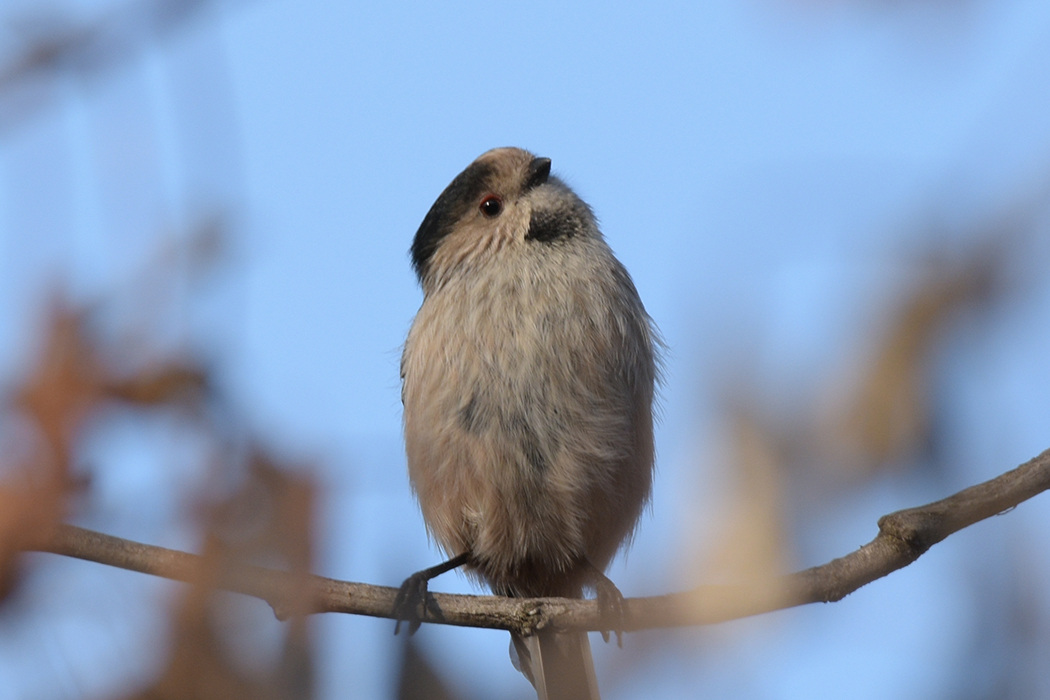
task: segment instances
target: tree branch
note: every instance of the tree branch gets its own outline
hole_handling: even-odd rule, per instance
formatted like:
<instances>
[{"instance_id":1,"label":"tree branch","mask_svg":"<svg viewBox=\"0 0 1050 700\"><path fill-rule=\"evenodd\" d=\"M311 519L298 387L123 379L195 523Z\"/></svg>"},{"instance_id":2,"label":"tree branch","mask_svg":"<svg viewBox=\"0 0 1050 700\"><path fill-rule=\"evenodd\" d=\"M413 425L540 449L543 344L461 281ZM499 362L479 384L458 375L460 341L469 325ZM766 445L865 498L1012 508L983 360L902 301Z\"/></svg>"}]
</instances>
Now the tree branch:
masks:
<instances>
[{"instance_id":1,"label":"tree branch","mask_svg":"<svg viewBox=\"0 0 1050 700\"><path fill-rule=\"evenodd\" d=\"M687 592L626 600L626 630L709 624L811 603L837 601L861 587L915 561L933 545L965 527L1008 510L1050 487L1050 449L1014 470L937 502L889 514L879 519L879 532L874 540L842 558L754 586L704 586ZM266 600L280 618L302 608L312 613L335 612L393 618L394 588L289 573L255 566L229 566L218 578L218 587ZM461 626L510 630L526 635L544 627L601 630L597 602L556 598L514 599L491 596L432 594L441 611L440 620L429 612L424 621ZM208 562L201 556L133 542L69 525L60 525L46 541L36 543L30 550L59 554L185 582L201 581Z\"/></svg>"}]
</instances>

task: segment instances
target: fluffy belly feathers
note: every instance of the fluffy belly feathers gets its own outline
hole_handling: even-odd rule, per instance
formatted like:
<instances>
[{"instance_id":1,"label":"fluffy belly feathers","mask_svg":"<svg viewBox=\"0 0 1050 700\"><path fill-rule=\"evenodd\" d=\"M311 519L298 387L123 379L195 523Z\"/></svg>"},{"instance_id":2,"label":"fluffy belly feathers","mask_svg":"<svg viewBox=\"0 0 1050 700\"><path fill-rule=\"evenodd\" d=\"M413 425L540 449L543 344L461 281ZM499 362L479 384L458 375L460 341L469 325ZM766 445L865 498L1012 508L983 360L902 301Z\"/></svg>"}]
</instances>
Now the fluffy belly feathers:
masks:
<instances>
[{"instance_id":1,"label":"fluffy belly feathers","mask_svg":"<svg viewBox=\"0 0 1050 700\"><path fill-rule=\"evenodd\" d=\"M496 590L517 595L571 595L579 585L577 571L584 559L603 570L619 544L629 533L648 494L652 460L651 367L612 366L600 359L623 354L609 351L609 344L622 342L622 332L645 332L625 327L614 318L581 319L579 298L561 306L542 305L553 312L536 319L525 312L537 306L518 290L474 296L474 303L436 293L425 301L409 334L402 361L404 414L410 476L430 532L450 555L471 551L474 570Z\"/></svg>"}]
</instances>

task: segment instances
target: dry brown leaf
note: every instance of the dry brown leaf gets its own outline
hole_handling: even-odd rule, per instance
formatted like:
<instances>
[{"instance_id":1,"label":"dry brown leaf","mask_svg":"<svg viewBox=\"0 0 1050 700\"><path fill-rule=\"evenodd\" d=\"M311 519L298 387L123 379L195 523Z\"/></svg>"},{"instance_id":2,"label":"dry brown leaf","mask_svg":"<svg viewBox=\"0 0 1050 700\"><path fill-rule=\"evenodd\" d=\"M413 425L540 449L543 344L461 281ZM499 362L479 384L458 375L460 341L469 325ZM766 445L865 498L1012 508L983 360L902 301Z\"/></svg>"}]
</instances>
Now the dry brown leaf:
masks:
<instances>
[{"instance_id":1,"label":"dry brown leaf","mask_svg":"<svg viewBox=\"0 0 1050 700\"><path fill-rule=\"evenodd\" d=\"M305 614L310 608L310 590L305 584L296 586L285 600L274 606L276 614L287 621L280 660L264 672L250 671L238 665L216 631L224 624L221 607L228 599L216 593L218 582L234 568L246 562L280 566L303 576L304 583L311 567L313 502L313 486L308 480L291 475L291 470L254 449L249 459L247 478L239 491L204 515L210 524L204 547L204 563L200 575L177 607L173 652L165 672L150 688L134 696L134 700L218 700L248 698L266 700L304 700L312 696L312 651Z\"/></svg>"},{"instance_id":2,"label":"dry brown leaf","mask_svg":"<svg viewBox=\"0 0 1050 700\"><path fill-rule=\"evenodd\" d=\"M857 371L857 380L836 383L828 394L833 394L843 385L856 387L847 395L833 396L825 402L828 407L823 413L820 434L837 455L837 462L863 474L884 465L923 453L930 446L933 421L929 376L933 352L949 324L960 312L986 302L995 294L1000 258L983 249L976 259L955 267L931 266L913 293L903 299L892 314L888 329L878 341L869 361Z\"/></svg>"},{"instance_id":3,"label":"dry brown leaf","mask_svg":"<svg viewBox=\"0 0 1050 700\"><path fill-rule=\"evenodd\" d=\"M22 418L20 429L12 434L22 458L17 464L3 464L5 479L0 485L0 600L14 587L19 552L33 537L41 537L65 517L67 496L84 488L85 478L74 473L77 446L90 419L114 398L142 405L167 405L201 400L208 379L204 371L184 363L154 363L134 376L118 377L107 370L98 341L89 333L86 310L73 307L56 294L51 304L44 337L32 368L12 392L8 410Z\"/></svg>"},{"instance_id":4,"label":"dry brown leaf","mask_svg":"<svg viewBox=\"0 0 1050 700\"><path fill-rule=\"evenodd\" d=\"M717 535L714 546L697 562L695 569L705 582L715 581L756 586L767 585L788 569L790 550L784 528L784 463L774 433L747 409L736 408L730 413L731 466L729 472L733 480L731 491L722 501L716 527Z\"/></svg>"}]
</instances>

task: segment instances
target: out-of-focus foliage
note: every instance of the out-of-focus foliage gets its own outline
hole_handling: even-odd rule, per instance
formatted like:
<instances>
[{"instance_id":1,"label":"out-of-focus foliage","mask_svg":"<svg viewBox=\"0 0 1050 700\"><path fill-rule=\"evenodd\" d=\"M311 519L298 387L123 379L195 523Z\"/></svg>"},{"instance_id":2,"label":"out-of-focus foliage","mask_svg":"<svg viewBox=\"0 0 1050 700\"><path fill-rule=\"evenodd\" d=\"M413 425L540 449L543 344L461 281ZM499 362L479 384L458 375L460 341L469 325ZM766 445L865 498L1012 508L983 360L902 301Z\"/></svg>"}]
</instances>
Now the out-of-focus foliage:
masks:
<instances>
[{"instance_id":1,"label":"out-of-focus foliage","mask_svg":"<svg viewBox=\"0 0 1050 700\"><path fill-rule=\"evenodd\" d=\"M212 507L204 516L207 527L203 552L206 561L200 577L184 595L175 612L173 649L165 671L153 686L132 696L133 700L225 700L288 700L313 698L313 663L307 619L302 613L295 614L296 603L281 614L291 616L275 663L262 669L246 670L232 659L218 630L230 621L222 608L229 598L215 592L223 571L242 563L265 563L301 574L310 572L312 540L311 534L313 487L257 452L249 458L248 474L240 489L227 500Z\"/></svg>"},{"instance_id":2,"label":"out-of-focus foliage","mask_svg":"<svg viewBox=\"0 0 1050 700\"><path fill-rule=\"evenodd\" d=\"M914 458L932 457L937 408L932 393L937 352L952 329L952 323L987 308L1004 290L1006 251L1003 247L1021 242L997 238L975 247L971 259L960 260L944 251L933 251L932 260L920 265L912 286L900 299L892 301L887 327L876 339L852 379L847 379L845 393L840 386L829 386L826 392L829 407L821 419L818 439L830 449L840 469L863 473Z\"/></svg>"},{"instance_id":3,"label":"out-of-focus foliage","mask_svg":"<svg viewBox=\"0 0 1050 700\"><path fill-rule=\"evenodd\" d=\"M134 374L122 375L105 360L105 351L90 334L87 310L70 308L63 299L55 299L45 325L48 332L37 354L37 364L13 390L8 404L0 415L13 429L8 432L4 456L17 455L15 464L4 464L5 479L0 485L0 497L6 505L0 524L0 564L4 572L2 587L5 592L12 586L18 547L35 536L46 537L50 527L67 515L69 497L90 487L90 475L77 471L77 448L85 431L103 415L112 402L118 401L141 407L160 407L199 402L204 395L205 373L201 368L183 362L153 362Z\"/></svg>"},{"instance_id":4,"label":"out-of-focus foliage","mask_svg":"<svg viewBox=\"0 0 1050 700\"><path fill-rule=\"evenodd\" d=\"M47 537L50 528L72 513L91 490L91 476L79 459L79 447L90 438L89 432L102 429L117 404L139 411L175 410L193 416L203 433L223 442L229 440L227 417L208 404L218 400L209 389L209 373L203 364L186 358L138 358L114 352L92 327L93 309L73 308L57 296L52 306L36 365L12 392L2 419L17 429L8 431L4 455L19 455L16 464L6 465L0 487L0 552L5 594L16 586L20 548L35 537ZM288 620L276 663L261 670L246 669L231 656L228 628L238 611L229 609L230 597L215 590L224 570L242 563L265 564L305 575L312 570L313 486L294 465L282 464L251 443L238 447L226 442L226 461L210 467L240 480L240 487L224 500L211 503L204 499L197 515L205 533L201 547L205 562L198 581L191 585L173 610L173 638L167 667L154 684L131 697L158 700L249 698L281 700L312 697L313 662L304 601L288 601L278 613ZM120 366L138 367L131 373L120 372Z\"/></svg>"}]
</instances>

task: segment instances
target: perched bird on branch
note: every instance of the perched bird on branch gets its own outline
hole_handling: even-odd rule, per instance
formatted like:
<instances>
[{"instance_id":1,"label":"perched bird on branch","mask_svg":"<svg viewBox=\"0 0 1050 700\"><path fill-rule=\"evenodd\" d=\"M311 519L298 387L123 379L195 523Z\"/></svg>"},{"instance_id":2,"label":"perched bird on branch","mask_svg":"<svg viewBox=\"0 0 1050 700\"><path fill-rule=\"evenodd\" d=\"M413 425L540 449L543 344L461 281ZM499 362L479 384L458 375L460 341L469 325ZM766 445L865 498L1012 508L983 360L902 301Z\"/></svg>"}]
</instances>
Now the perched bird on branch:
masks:
<instances>
[{"instance_id":1,"label":"perched bird on branch","mask_svg":"<svg viewBox=\"0 0 1050 700\"><path fill-rule=\"evenodd\" d=\"M427 603L427 580L460 565L499 595L518 597L582 597L585 588L594 589L609 630L622 629L623 597L603 572L619 548L630 538L651 490L653 466L653 405L659 340L630 277L605 242L590 208L564 182L550 174L551 161L515 148L499 148L483 154L452 181L434 203L415 235L410 254L425 296L405 343L401 366L405 438L411 482L429 530L451 560L408 577L398 594L398 615L414 629L434 606ZM512 654L543 700L599 697L586 633L542 631L529 637L513 636Z\"/></svg>"}]
</instances>

